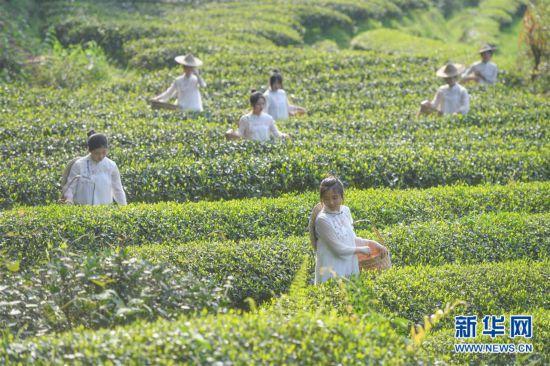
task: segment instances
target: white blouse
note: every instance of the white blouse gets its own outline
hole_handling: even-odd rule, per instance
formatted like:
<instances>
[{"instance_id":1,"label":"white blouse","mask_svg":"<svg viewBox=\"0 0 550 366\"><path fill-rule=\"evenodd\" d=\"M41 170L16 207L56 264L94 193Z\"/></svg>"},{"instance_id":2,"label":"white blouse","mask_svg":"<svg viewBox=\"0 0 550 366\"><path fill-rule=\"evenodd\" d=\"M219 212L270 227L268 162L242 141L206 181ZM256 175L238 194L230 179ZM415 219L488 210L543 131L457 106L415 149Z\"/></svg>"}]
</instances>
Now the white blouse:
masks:
<instances>
[{"instance_id":1,"label":"white blouse","mask_svg":"<svg viewBox=\"0 0 550 366\"><path fill-rule=\"evenodd\" d=\"M75 161L68 176L67 183L63 190L66 190L64 195L67 200L77 204L94 205L111 204L114 198L119 205L127 205L126 196L121 183L120 174L117 165L113 161L106 157L98 163L92 159L90 153L88 155Z\"/></svg>"},{"instance_id":2,"label":"white blouse","mask_svg":"<svg viewBox=\"0 0 550 366\"><path fill-rule=\"evenodd\" d=\"M315 284L322 283L335 276L348 276L359 273L359 267L355 240L356 236L353 229L353 221L350 210L347 206L341 206L340 212L330 212L326 207L320 212L315 221L315 227L317 239L315 274Z\"/></svg>"},{"instance_id":3,"label":"white blouse","mask_svg":"<svg viewBox=\"0 0 550 366\"><path fill-rule=\"evenodd\" d=\"M264 108L264 112L272 116L274 120L284 120L289 118L289 113L290 107L286 93L283 89L279 89L275 91L271 90L267 90L264 94L266 100L266 104Z\"/></svg>"},{"instance_id":4,"label":"white blouse","mask_svg":"<svg viewBox=\"0 0 550 366\"><path fill-rule=\"evenodd\" d=\"M467 75L474 74L477 70L486 80L480 79L479 82L483 84L495 84L497 79L498 69L495 63L489 61L489 62L478 61L469 68L464 72L464 76L469 76Z\"/></svg>"},{"instance_id":5,"label":"white blouse","mask_svg":"<svg viewBox=\"0 0 550 366\"><path fill-rule=\"evenodd\" d=\"M199 91L199 87L206 87L206 84L200 76L193 74L188 77L184 75L178 77L167 90L156 98L157 99L162 102L167 102L177 94L177 104L182 110L191 111L202 111L203 109L201 95Z\"/></svg>"},{"instance_id":6,"label":"white blouse","mask_svg":"<svg viewBox=\"0 0 550 366\"><path fill-rule=\"evenodd\" d=\"M453 87L449 87L449 85L444 85L439 88L432 102L431 103L433 107L444 114L451 114L456 113L467 114L469 110L469 95L466 89L457 83Z\"/></svg>"},{"instance_id":7,"label":"white blouse","mask_svg":"<svg viewBox=\"0 0 550 366\"><path fill-rule=\"evenodd\" d=\"M269 115L263 112L258 116L251 112L241 117L239 122L238 133L244 138L259 141L265 141L270 140L271 136L278 138L282 137L281 133L276 127L274 119Z\"/></svg>"}]
</instances>

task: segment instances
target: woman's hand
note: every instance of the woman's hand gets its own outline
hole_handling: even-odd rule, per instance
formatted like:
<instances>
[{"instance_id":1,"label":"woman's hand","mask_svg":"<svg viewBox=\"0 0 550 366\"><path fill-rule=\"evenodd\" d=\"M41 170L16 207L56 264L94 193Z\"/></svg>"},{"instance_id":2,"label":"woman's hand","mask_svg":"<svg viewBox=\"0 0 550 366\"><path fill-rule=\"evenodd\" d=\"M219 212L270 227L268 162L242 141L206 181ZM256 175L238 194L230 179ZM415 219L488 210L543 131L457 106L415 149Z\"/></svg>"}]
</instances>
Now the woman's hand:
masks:
<instances>
[{"instance_id":1,"label":"woman's hand","mask_svg":"<svg viewBox=\"0 0 550 366\"><path fill-rule=\"evenodd\" d=\"M230 129L226 131L225 135L226 139L231 140L236 140L241 138L240 134L236 131L232 129Z\"/></svg>"},{"instance_id":2,"label":"woman's hand","mask_svg":"<svg viewBox=\"0 0 550 366\"><path fill-rule=\"evenodd\" d=\"M383 245L377 242L377 241L358 238L356 238L356 245L358 245L357 249L363 248L363 246L368 246L373 248L373 250L376 249L375 252L377 252L381 255L387 255L389 252L387 248Z\"/></svg>"},{"instance_id":3,"label":"woman's hand","mask_svg":"<svg viewBox=\"0 0 550 366\"><path fill-rule=\"evenodd\" d=\"M388 253L388 249L384 246L381 244L377 242L374 242L376 247L377 247L380 253L380 255L387 255Z\"/></svg>"},{"instance_id":4,"label":"woman's hand","mask_svg":"<svg viewBox=\"0 0 550 366\"><path fill-rule=\"evenodd\" d=\"M357 247L356 252L356 254L360 254L371 255L371 251L369 247L367 246L363 246L361 247Z\"/></svg>"}]
</instances>

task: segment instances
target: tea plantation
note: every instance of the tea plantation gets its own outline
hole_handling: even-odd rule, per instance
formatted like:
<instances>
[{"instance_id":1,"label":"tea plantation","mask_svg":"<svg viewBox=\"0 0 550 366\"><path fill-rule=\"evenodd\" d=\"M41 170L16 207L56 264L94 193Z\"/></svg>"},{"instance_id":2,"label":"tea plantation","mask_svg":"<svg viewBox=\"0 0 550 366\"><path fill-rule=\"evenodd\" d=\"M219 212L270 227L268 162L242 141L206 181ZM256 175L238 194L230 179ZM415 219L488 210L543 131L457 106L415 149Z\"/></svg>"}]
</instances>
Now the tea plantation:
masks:
<instances>
[{"instance_id":1,"label":"tea plantation","mask_svg":"<svg viewBox=\"0 0 550 366\"><path fill-rule=\"evenodd\" d=\"M548 6L542 1L503 0L443 1L426 0L118 1L25 0L0 3L1 48L0 68L0 364L247 365L266 364L375 365L546 365L550 363L550 166L548 74L532 75L528 48L519 41L526 9L548 18ZM319 182L329 173L338 175L346 185L345 203L352 211L358 236L379 240L378 231L391 252L392 269L312 286L314 256L307 233L308 216L318 200ZM86 132L92 128L110 136L109 157L118 164L129 206L71 206L58 203L61 172L70 159L86 154ZM472 107L466 116L416 116L421 101L432 97L440 83L434 71L450 59L467 65L478 60L477 49L484 42L498 44L499 83L490 87L468 84ZM270 71L280 69L291 101L308 109L308 114L276 123L292 139L274 142L228 141L223 136L248 110L249 89L267 90ZM147 100L165 90L181 72L173 57L191 51L205 62L201 72L208 86L201 91L206 111L195 113L151 109ZM533 338L481 335L484 315L533 315ZM532 353L455 353L454 343L532 344ZM478 336L465 340L455 339L455 315L477 315Z\"/></svg>"}]
</instances>

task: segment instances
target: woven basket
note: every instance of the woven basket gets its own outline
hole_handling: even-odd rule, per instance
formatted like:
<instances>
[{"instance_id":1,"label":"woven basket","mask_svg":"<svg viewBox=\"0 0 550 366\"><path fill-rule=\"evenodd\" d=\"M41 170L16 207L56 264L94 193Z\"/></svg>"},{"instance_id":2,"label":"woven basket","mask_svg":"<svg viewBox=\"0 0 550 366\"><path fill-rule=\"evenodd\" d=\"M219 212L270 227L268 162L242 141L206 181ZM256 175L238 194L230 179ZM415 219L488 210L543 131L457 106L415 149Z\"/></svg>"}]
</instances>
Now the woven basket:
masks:
<instances>
[{"instance_id":1,"label":"woven basket","mask_svg":"<svg viewBox=\"0 0 550 366\"><path fill-rule=\"evenodd\" d=\"M174 110L178 110L179 108L178 106L174 104L168 103L152 100L149 101L152 109L161 109Z\"/></svg>"},{"instance_id":2,"label":"woven basket","mask_svg":"<svg viewBox=\"0 0 550 366\"><path fill-rule=\"evenodd\" d=\"M381 254L377 246L369 244L368 245L371 251L371 255L361 254L357 254L358 257L360 270L385 270L391 268L391 258L389 252L386 254Z\"/></svg>"}]
</instances>

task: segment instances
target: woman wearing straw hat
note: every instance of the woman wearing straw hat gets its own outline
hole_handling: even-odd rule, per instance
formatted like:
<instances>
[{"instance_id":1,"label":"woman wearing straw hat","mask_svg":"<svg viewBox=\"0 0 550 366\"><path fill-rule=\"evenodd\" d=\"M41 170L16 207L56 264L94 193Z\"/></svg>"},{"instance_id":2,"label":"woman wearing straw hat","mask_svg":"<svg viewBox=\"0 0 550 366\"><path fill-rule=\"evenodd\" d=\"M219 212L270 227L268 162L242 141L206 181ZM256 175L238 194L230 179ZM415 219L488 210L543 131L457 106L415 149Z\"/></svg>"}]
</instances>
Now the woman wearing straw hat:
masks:
<instances>
[{"instance_id":1,"label":"woman wearing straw hat","mask_svg":"<svg viewBox=\"0 0 550 366\"><path fill-rule=\"evenodd\" d=\"M431 101L426 100L421 103L421 108L418 114L436 112L441 115L446 114L451 114L455 115L459 113L465 115L469 110L469 95L466 89L457 82L457 80L464 68L463 66L459 64L447 63L436 72L437 76L444 79L446 83L446 85L441 86L436 93L434 99Z\"/></svg>"},{"instance_id":2,"label":"woman wearing straw hat","mask_svg":"<svg viewBox=\"0 0 550 366\"><path fill-rule=\"evenodd\" d=\"M183 66L184 75L178 77L167 90L153 99L153 101L167 102L173 97L177 95L177 104L180 109L186 111L195 111L199 112L203 110L201 95L199 91L199 87L206 87L206 84L198 72L198 67L202 66L203 62L199 59L191 54L183 56L182 55L175 57L175 61Z\"/></svg>"},{"instance_id":3,"label":"woman wearing straw hat","mask_svg":"<svg viewBox=\"0 0 550 366\"><path fill-rule=\"evenodd\" d=\"M482 84L495 84L497 79L498 69L495 63L490 61L492 57L493 53L496 49L496 47L486 44L478 51L482 59L472 65L464 72L462 81L465 82L473 81Z\"/></svg>"}]
</instances>

